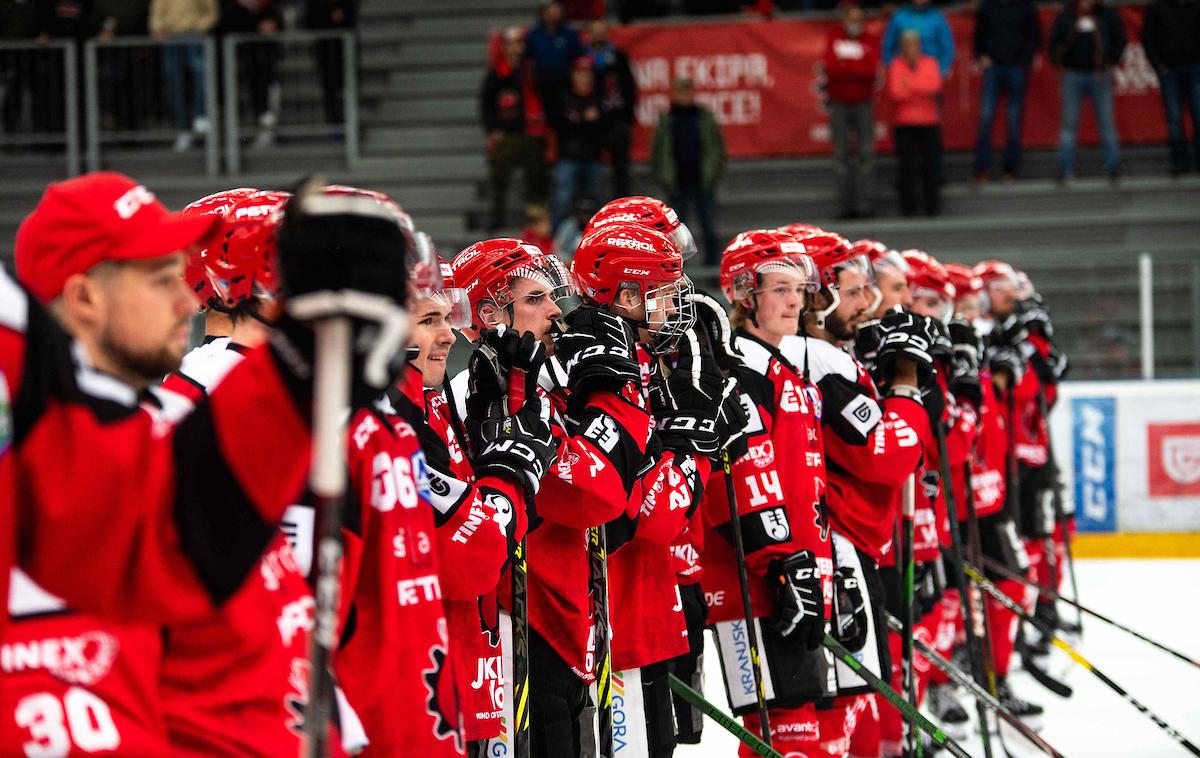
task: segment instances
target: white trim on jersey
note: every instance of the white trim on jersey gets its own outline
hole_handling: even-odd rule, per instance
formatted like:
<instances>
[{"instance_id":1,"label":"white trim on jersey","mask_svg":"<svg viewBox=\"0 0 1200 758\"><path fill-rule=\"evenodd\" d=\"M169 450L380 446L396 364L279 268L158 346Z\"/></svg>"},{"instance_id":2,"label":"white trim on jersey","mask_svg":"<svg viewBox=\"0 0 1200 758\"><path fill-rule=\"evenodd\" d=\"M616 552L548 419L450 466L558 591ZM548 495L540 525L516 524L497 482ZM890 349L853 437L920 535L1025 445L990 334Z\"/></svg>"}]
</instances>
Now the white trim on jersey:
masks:
<instances>
[{"instance_id":1,"label":"white trim on jersey","mask_svg":"<svg viewBox=\"0 0 1200 758\"><path fill-rule=\"evenodd\" d=\"M29 302L25 292L8 273L4 268L0 266L0 325L24 333L27 327Z\"/></svg>"},{"instance_id":2,"label":"white trim on jersey","mask_svg":"<svg viewBox=\"0 0 1200 758\"><path fill-rule=\"evenodd\" d=\"M80 390L96 398L107 400L127 406L135 406L138 402L138 394L132 387L120 380L95 368L81 343L75 342L72 346L72 352L76 368L76 384Z\"/></svg>"}]
</instances>

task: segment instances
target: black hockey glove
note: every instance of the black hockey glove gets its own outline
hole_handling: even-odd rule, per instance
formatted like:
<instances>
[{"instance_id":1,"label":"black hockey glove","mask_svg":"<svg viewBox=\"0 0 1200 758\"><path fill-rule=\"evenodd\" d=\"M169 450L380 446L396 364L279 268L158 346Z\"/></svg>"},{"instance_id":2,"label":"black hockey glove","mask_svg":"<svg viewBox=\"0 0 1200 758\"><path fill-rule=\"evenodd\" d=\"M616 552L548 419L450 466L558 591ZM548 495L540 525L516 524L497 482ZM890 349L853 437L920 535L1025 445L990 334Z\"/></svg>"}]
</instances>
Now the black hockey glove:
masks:
<instances>
[{"instance_id":1,"label":"black hockey glove","mask_svg":"<svg viewBox=\"0 0 1200 758\"><path fill-rule=\"evenodd\" d=\"M380 215L375 201L342 198L334 213L322 206L324 198L313 186L301 190L288 203L276 240L285 306L270 339L279 363L298 379L307 382L312 375L315 345L312 323L342 317L351 321L351 400L357 408L370 403L392 383L405 364L408 318L404 309L407 293L406 255L413 244L412 238L394 219Z\"/></svg>"},{"instance_id":2,"label":"black hockey glove","mask_svg":"<svg viewBox=\"0 0 1200 758\"><path fill-rule=\"evenodd\" d=\"M881 339L876 360L878 373L884 381L890 382L894 375L896 357L906 357L916 365L919 386L926 386L935 371L931 353L937 334L933 319L908 312L888 312L880 321Z\"/></svg>"},{"instance_id":3,"label":"black hockey glove","mask_svg":"<svg viewBox=\"0 0 1200 758\"><path fill-rule=\"evenodd\" d=\"M775 613L772 623L775 630L784 638L795 638L809 650L820 648L825 626L824 603L820 577L815 558L810 550L802 550L783 559L774 559L769 567L770 575L778 590Z\"/></svg>"},{"instance_id":4,"label":"black hockey glove","mask_svg":"<svg viewBox=\"0 0 1200 758\"><path fill-rule=\"evenodd\" d=\"M988 352L987 359L988 367L993 375L1003 373L1009 376L1010 387L1014 387L1020 383L1024 373L1025 361L1017 350L1008 346L992 347Z\"/></svg>"},{"instance_id":5,"label":"black hockey glove","mask_svg":"<svg viewBox=\"0 0 1200 758\"><path fill-rule=\"evenodd\" d=\"M724 395L719 410L717 421L718 440L720 448L728 451L730 461L734 461L745 455L748 449L748 439L745 433L750 424L750 417L742 400L741 394L735 379L730 378L726 380Z\"/></svg>"},{"instance_id":6,"label":"black hockey glove","mask_svg":"<svg viewBox=\"0 0 1200 758\"><path fill-rule=\"evenodd\" d=\"M834 602L835 614L833 636L852 652L856 652L864 646L868 637L869 626L863 594L859 579L852 567L839 567L834 574Z\"/></svg>"},{"instance_id":7,"label":"black hockey glove","mask_svg":"<svg viewBox=\"0 0 1200 758\"><path fill-rule=\"evenodd\" d=\"M521 333L499 324L495 329L489 329L482 332L479 345L471 360L485 360L498 375L496 385L507 393L509 380L516 378L523 382L522 397L528 399L536 394L539 374L546 359L545 345L530 332ZM491 381L486 381L481 388L485 390L485 397L479 399L473 387L467 402L489 401L502 396L496 393ZM481 364L475 368L473 363L472 378L476 371L482 371L485 365ZM520 375L514 378L514 371Z\"/></svg>"},{"instance_id":8,"label":"black hockey glove","mask_svg":"<svg viewBox=\"0 0 1200 758\"><path fill-rule=\"evenodd\" d=\"M507 416L498 415L485 419L478 426L473 442L474 449L480 451L474 458L473 467L477 477L500 476L525 486L527 497L532 498L538 491L540 484L557 452L558 442L542 415L542 401L535 395L517 413Z\"/></svg>"},{"instance_id":9,"label":"black hockey glove","mask_svg":"<svg viewBox=\"0 0 1200 758\"><path fill-rule=\"evenodd\" d=\"M979 362L981 350L979 338L972 325L964 320L955 318L948 324L948 332L953 348L953 353L948 366L948 385L951 392L956 396L964 399L978 407L982 402L982 393L979 375Z\"/></svg>"},{"instance_id":10,"label":"black hockey glove","mask_svg":"<svg viewBox=\"0 0 1200 758\"><path fill-rule=\"evenodd\" d=\"M700 348L694 332L689 331L680 342L675 366L666 377L655 377L650 388L651 411L655 421L655 430L664 447L677 452L712 457L717 456L721 443L717 422L725 392L726 382L717 368L715 359Z\"/></svg>"},{"instance_id":11,"label":"black hockey glove","mask_svg":"<svg viewBox=\"0 0 1200 758\"><path fill-rule=\"evenodd\" d=\"M716 360L720 370L727 374L741 365L741 359L733 345L733 333L725 309L716 299L704 292L698 290L690 296L695 308L697 323L705 336L707 346Z\"/></svg>"},{"instance_id":12,"label":"black hockey glove","mask_svg":"<svg viewBox=\"0 0 1200 758\"><path fill-rule=\"evenodd\" d=\"M929 352L937 359L948 362L953 355L953 345L948 330L947 325L938 319L930 319L930 321L934 337L933 344Z\"/></svg>"},{"instance_id":13,"label":"black hockey glove","mask_svg":"<svg viewBox=\"0 0 1200 758\"><path fill-rule=\"evenodd\" d=\"M571 395L572 410L583 407L591 393L599 391L618 392L629 382L640 383L640 376L633 332L625 319L593 306L582 305L566 317L569 330L555 338L556 355L568 374L568 385Z\"/></svg>"},{"instance_id":14,"label":"black hockey glove","mask_svg":"<svg viewBox=\"0 0 1200 758\"><path fill-rule=\"evenodd\" d=\"M1030 360L1042 384L1056 384L1063 379L1069 367L1067 357L1055 346L1051 344L1049 354L1044 357L1035 352Z\"/></svg>"},{"instance_id":15,"label":"black hockey glove","mask_svg":"<svg viewBox=\"0 0 1200 758\"><path fill-rule=\"evenodd\" d=\"M878 318L861 323L857 328L854 345L854 352L858 359L867 366L869 370L874 370L878 352L883 335L880 326L881 322Z\"/></svg>"},{"instance_id":16,"label":"black hockey glove","mask_svg":"<svg viewBox=\"0 0 1200 758\"><path fill-rule=\"evenodd\" d=\"M1053 327L1048 308L1039 299L1029 298L1015 303L1014 310L1020 321L1028 332L1039 332L1048 339L1053 339Z\"/></svg>"}]
</instances>

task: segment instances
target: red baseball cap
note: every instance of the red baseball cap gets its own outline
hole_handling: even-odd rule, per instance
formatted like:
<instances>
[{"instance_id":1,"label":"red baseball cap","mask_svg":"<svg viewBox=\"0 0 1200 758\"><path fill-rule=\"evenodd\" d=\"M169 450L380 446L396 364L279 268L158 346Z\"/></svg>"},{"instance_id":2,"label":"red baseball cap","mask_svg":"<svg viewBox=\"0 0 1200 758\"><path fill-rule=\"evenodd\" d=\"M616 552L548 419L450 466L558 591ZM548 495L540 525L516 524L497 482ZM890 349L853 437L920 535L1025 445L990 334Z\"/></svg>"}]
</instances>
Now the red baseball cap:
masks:
<instances>
[{"instance_id":1,"label":"red baseball cap","mask_svg":"<svg viewBox=\"0 0 1200 758\"><path fill-rule=\"evenodd\" d=\"M49 185L37 206L23 221L16 234L15 259L18 278L41 302L50 302L61 294L66 281L72 275L86 272L99 263L107 261L129 261L161 257L199 243L215 230L221 218L213 216L183 217L166 209L149 190L128 177L114 172L96 172Z\"/></svg>"}]
</instances>

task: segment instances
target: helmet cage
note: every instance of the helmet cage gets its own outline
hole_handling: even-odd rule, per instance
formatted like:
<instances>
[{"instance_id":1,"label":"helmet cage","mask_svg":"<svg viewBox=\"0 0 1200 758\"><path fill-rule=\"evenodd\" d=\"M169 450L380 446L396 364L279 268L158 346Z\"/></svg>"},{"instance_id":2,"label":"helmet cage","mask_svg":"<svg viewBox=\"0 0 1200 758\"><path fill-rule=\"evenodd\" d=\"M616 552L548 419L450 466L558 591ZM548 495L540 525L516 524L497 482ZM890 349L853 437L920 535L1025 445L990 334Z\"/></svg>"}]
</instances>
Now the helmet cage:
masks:
<instances>
[{"instance_id":1,"label":"helmet cage","mask_svg":"<svg viewBox=\"0 0 1200 758\"><path fill-rule=\"evenodd\" d=\"M651 335L651 351L656 355L669 354L675 350L679 340L696 322L693 284L686 275L681 275L679 279L646 289L641 297L645 310L645 326ZM629 287L640 291L638 283L622 283L621 288Z\"/></svg>"}]
</instances>

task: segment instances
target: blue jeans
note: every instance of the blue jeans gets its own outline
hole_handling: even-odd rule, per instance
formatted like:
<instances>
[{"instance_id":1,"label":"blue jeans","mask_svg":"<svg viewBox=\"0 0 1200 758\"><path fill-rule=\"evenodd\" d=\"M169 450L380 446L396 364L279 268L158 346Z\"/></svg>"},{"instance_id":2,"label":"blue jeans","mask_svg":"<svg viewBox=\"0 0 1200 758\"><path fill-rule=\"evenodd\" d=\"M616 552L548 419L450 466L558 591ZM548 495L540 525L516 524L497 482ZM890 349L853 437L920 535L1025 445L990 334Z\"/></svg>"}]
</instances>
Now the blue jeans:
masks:
<instances>
[{"instance_id":1,"label":"blue jeans","mask_svg":"<svg viewBox=\"0 0 1200 758\"><path fill-rule=\"evenodd\" d=\"M191 128L193 118L199 118L205 116L205 61L203 45L192 42L176 42L166 44L163 48L164 71L171 97L176 126L180 131ZM188 105L188 85L186 77L190 73L191 79L192 106L190 112Z\"/></svg>"},{"instance_id":2,"label":"blue jeans","mask_svg":"<svg viewBox=\"0 0 1200 758\"><path fill-rule=\"evenodd\" d=\"M1106 174L1115 175L1119 169L1119 147L1114 114L1113 91L1113 81L1110 73L1097 74L1093 72L1067 70L1062 73L1062 116L1057 159L1059 175L1063 177L1073 176L1074 170L1077 130L1080 112L1084 97L1091 98L1098 128Z\"/></svg>"},{"instance_id":3,"label":"blue jeans","mask_svg":"<svg viewBox=\"0 0 1200 758\"><path fill-rule=\"evenodd\" d=\"M714 266L719 264L723 249L718 247L716 228L716 208L715 193L698 185L681 185L671 192L668 201L670 207L676 211L681 222L686 223L693 231L696 227L690 222L698 220L701 231L699 243L702 247L701 252L706 265Z\"/></svg>"},{"instance_id":4,"label":"blue jeans","mask_svg":"<svg viewBox=\"0 0 1200 758\"><path fill-rule=\"evenodd\" d=\"M554 185L552 217L553 228L557 229L559 224L571 214L574 200L580 195L587 195L599 202L602 166L600 162L591 160L563 160L558 161L553 173Z\"/></svg>"},{"instance_id":5,"label":"blue jeans","mask_svg":"<svg viewBox=\"0 0 1200 758\"><path fill-rule=\"evenodd\" d=\"M1185 172L1194 167L1200 171L1200 63L1169 68L1160 75L1160 89L1166 114L1172 172ZM1184 116L1185 106L1190 114L1192 125L1194 164L1189 159L1188 145Z\"/></svg>"},{"instance_id":6,"label":"blue jeans","mask_svg":"<svg viewBox=\"0 0 1200 758\"><path fill-rule=\"evenodd\" d=\"M1022 118L1028 72L1025 67L1016 65L992 65L983 71L981 96L979 128L974 169L976 175L986 174L991 168L992 134L998 102L1001 94L1007 94L1006 127L1006 141L1003 156L1003 173L1015 175L1019 166L1021 147Z\"/></svg>"}]
</instances>

